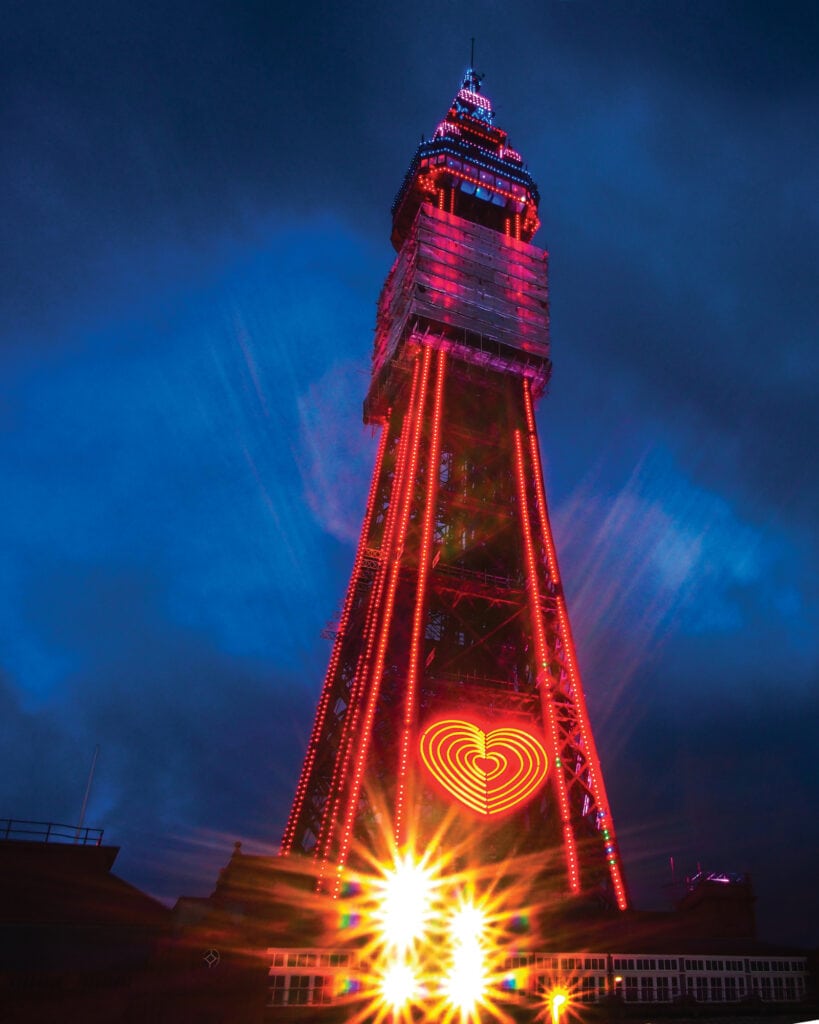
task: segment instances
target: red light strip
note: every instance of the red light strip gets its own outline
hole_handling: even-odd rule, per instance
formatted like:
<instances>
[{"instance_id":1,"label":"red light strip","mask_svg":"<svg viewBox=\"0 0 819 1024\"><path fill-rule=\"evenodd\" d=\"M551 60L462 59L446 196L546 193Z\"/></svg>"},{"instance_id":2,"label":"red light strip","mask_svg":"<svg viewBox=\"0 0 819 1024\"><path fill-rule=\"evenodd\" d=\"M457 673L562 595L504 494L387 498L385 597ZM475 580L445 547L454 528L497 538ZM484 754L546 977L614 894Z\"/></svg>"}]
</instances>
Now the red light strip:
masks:
<instances>
[{"instance_id":1,"label":"red light strip","mask_svg":"<svg viewBox=\"0 0 819 1024\"><path fill-rule=\"evenodd\" d=\"M394 830L395 840L400 844L403 840L403 820L412 733L415 719L417 682L426 609L425 598L432 554L432 539L437 497L441 442L440 429L447 355L445 350L439 349L436 356L436 378L427 468L427 490L418 565L418 572L407 680L403 729L399 747L399 755Z\"/></svg>"},{"instance_id":2,"label":"red light strip","mask_svg":"<svg viewBox=\"0 0 819 1024\"><path fill-rule=\"evenodd\" d=\"M540 741L529 732L518 728L502 727L486 732L471 722L448 718L428 727L422 735L419 750L422 761L435 780L451 795L467 807L484 816L501 814L522 804L532 796L545 780L548 768L548 758Z\"/></svg>"},{"instance_id":3,"label":"red light strip","mask_svg":"<svg viewBox=\"0 0 819 1024\"><path fill-rule=\"evenodd\" d=\"M366 510L350 580L320 697L316 717L296 791L294 801L281 844L281 853L286 856L291 849L319 744L331 695L332 685L346 631L354 595L357 587L373 515L378 483L389 432L384 426L379 442L373 474L367 500Z\"/></svg>"},{"instance_id":4,"label":"red light strip","mask_svg":"<svg viewBox=\"0 0 819 1024\"><path fill-rule=\"evenodd\" d=\"M340 778L345 780L349 774L354 740L359 719L363 692L366 686L387 569L387 556L391 546L394 525L401 499L408 446L408 439L412 426L420 367L416 351L407 413L402 423L393 473L393 479L381 547L381 557L367 610L363 634L364 644L357 662L348 710L345 717L329 791L336 794L333 799L326 801L321 825L318 848L322 861L319 876L320 888L327 868L342 799L343 784L336 784Z\"/></svg>"},{"instance_id":5,"label":"red light strip","mask_svg":"<svg viewBox=\"0 0 819 1024\"><path fill-rule=\"evenodd\" d=\"M555 596L559 628L572 688L572 693L589 768L590 781L598 811L602 815L604 848L618 907L622 910L627 909L628 901L619 856L617 852L615 831L593 735L588 723L588 715L582 683L577 665L576 653L567 610L561 584L560 575L545 495L530 385L528 381L523 381L524 402L530 453L535 481L537 502L540 525L545 544L550 576L558 588Z\"/></svg>"},{"instance_id":6,"label":"red light strip","mask_svg":"<svg viewBox=\"0 0 819 1024\"><path fill-rule=\"evenodd\" d=\"M370 744L372 727L377 703L390 631L393 610L417 469L421 430L428 386L432 350L426 345L423 350L418 403L411 429L412 437L409 452L409 461L391 558L379 640L372 672L369 677L369 692L366 712L362 725L348 803L339 845L334 896L339 892L343 869L352 839L353 828Z\"/></svg>"},{"instance_id":7,"label":"red light strip","mask_svg":"<svg viewBox=\"0 0 819 1024\"><path fill-rule=\"evenodd\" d=\"M492 111L491 103L489 98L481 94L463 88L457 94L458 98L463 99L485 110Z\"/></svg>"},{"instance_id":8,"label":"red light strip","mask_svg":"<svg viewBox=\"0 0 819 1024\"><path fill-rule=\"evenodd\" d=\"M495 153L495 148L503 144L508 136L507 132L493 126L491 129L497 135L492 135L480 130L478 126L483 124L478 119L465 112L463 116L469 119L469 123L465 127L467 134L471 136L475 136L483 139L491 144L493 148L491 152ZM453 124L458 123L453 119L458 118L458 112L453 105L450 110L447 116L453 118L449 123Z\"/></svg>"},{"instance_id":9,"label":"red light strip","mask_svg":"<svg viewBox=\"0 0 819 1024\"><path fill-rule=\"evenodd\" d=\"M435 190L438 194L438 209L445 211L443 195L443 190L437 186L438 179L445 176L459 178L496 193L506 198L523 204L525 212L525 221L532 236L539 229L541 222L538 217L530 193L526 189L526 199L483 181L454 168L450 168L443 165L431 169L425 173L419 174L417 179L420 187ZM520 241L520 213L515 213L517 228L516 238Z\"/></svg>"},{"instance_id":10,"label":"red light strip","mask_svg":"<svg viewBox=\"0 0 819 1024\"><path fill-rule=\"evenodd\" d=\"M527 567L527 586L534 637L541 702L548 725L548 731L554 765L553 776L563 827L570 891L577 893L580 889L579 868L565 778L561 762L559 736L556 713L547 681L549 677L548 648L544 632L537 574L537 565L531 533L521 433L515 429L514 434L516 468L518 484L518 498Z\"/></svg>"}]
</instances>

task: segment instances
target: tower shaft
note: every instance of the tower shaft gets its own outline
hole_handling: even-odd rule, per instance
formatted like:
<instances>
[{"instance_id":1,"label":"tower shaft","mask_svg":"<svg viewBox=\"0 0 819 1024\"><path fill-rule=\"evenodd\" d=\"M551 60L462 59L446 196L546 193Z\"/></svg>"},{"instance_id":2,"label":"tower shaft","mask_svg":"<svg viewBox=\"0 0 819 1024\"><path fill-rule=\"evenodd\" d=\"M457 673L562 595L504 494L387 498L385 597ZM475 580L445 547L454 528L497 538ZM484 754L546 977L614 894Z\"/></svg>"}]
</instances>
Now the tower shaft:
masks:
<instances>
[{"instance_id":1,"label":"tower shaft","mask_svg":"<svg viewBox=\"0 0 819 1024\"><path fill-rule=\"evenodd\" d=\"M627 902L612 818L586 706L546 503L533 405L549 378L547 254L527 241L536 228L536 189L498 128L485 97L464 86L434 140L421 146L394 207L394 240L399 252L379 301L371 385L365 403L365 419L381 426L381 436L356 558L281 852L312 856L325 887L336 892L345 868L388 835L399 848L470 835L470 855L489 865L524 855L540 858L570 893L604 892L622 909Z\"/></svg>"}]
</instances>

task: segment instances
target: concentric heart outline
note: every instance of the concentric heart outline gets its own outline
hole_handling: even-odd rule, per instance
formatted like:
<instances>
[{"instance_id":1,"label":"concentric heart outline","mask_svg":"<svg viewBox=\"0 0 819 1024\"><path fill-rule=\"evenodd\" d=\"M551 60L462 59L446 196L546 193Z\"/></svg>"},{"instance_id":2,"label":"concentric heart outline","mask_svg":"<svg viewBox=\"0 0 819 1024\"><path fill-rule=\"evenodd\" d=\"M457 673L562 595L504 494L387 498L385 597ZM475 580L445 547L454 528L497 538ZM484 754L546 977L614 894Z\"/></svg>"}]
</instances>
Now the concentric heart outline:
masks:
<instances>
[{"instance_id":1,"label":"concentric heart outline","mask_svg":"<svg viewBox=\"0 0 819 1024\"><path fill-rule=\"evenodd\" d=\"M419 751L422 762L432 777L446 792L460 803L483 816L502 814L519 806L531 798L544 782L548 771L549 761L541 741L530 732L516 727L504 726L486 731L469 720L448 718L439 720L427 727L420 738Z\"/></svg>"}]
</instances>

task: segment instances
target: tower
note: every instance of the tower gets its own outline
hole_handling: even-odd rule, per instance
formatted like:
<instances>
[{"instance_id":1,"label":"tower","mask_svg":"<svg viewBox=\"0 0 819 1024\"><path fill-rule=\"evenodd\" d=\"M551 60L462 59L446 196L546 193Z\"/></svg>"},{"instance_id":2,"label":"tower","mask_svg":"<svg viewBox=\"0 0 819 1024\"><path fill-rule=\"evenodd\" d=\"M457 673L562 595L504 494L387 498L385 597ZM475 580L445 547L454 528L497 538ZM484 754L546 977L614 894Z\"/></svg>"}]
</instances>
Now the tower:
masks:
<instances>
[{"instance_id":1,"label":"tower","mask_svg":"<svg viewBox=\"0 0 819 1024\"><path fill-rule=\"evenodd\" d=\"M501 128L471 68L432 139L420 143L394 203L392 241L398 254L381 292L364 422L380 426L381 435L360 540L295 798L282 842L282 853L313 856L323 886L336 890L345 865L386 830L398 846L469 835L471 855L491 865L527 854L551 863L567 893L597 893L624 910L627 900L609 803L589 721L554 544L543 483L534 409L550 378L547 253L530 242L539 225L537 187Z\"/></svg>"}]
</instances>

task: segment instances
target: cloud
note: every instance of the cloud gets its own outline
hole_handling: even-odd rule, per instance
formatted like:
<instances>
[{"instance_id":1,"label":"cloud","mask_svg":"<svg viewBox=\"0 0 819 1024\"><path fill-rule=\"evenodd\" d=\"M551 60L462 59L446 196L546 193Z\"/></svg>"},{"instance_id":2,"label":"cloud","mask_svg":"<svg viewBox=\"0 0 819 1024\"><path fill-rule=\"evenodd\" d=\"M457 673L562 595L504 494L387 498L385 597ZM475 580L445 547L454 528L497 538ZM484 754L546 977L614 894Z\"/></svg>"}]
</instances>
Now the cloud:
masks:
<instances>
[{"instance_id":1,"label":"cloud","mask_svg":"<svg viewBox=\"0 0 819 1024\"><path fill-rule=\"evenodd\" d=\"M117 844L127 838L130 846L125 859L140 880L140 859L151 870L150 848L157 833L169 833L180 848L190 835L218 824L221 830L276 843L283 825L310 723L310 700L300 696L304 683L272 663L232 656L217 648L208 633L187 629L168 619L161 585L147 573L110 566L54 565L29 593L31 625L46 646L72 647L82 667L65 677L60 691L35 710L24 711L11 686L3 691L4 754L21 774L3 773L0 802L18 816L70 822L77 821L93 746L101 748L86 818L87 825L105 824L107 841ZM317 678L320 665L311 666Z\"/></svg>"},{"instance_id":2,"label":"cloud","mask_svg":"<svg viewBox=\"0 0 819 1024\"><path fill-rule=\"evenodd\" d=\"M197 7L25 4L7 18L5 134L0 169L9 212L0 229L6 265L0 279L0 471L5 485L0 514L0 622L8 762L27 765L29 785L7 768L4 794L14 813L75 816L94 742L103 735L94 810L126 841L123 865L183 884L169 861L240 831L268 840L286 811L326 653L315 637L342 595L369 476L368 438L358 422L377 294L390 262L388 208L421 131L430 134L454 93L469 52L458 5L230 5L213 1ZM815 803L809 771L792 751L816 734L808 696L816 676L816 307L818 151L814 126L817 20L812 4L770 11L732 4L511 4L500 20L496 3L478 0L469 11L487 91L541 186L542 243L551 247L554 391L538 412L561 559L616 814L634 834L682 821L726 855L740 805L754 806L767 771L781 782L782 806L763 800L747 838L750 862L769 849L766 819L793 851L803 809ZM783 701L776 739L763 731L772 692ZM710 763L722 764L718 799L708 794ZM799 737L780 741L792 710ZM161 838L178 824L179 842Z\"/></svg>"},{"instance_id":3,"label":"cloud","mask_svg":"<svg viewBox=\"0 0 819 1024\"><path fill-rule=\"evenodd\" d=\"M361 364L335 364L298 399L300 430L303 453L301 468L307 502L314 517L324 530L341 541L351 544L357 543L365 510L368 484L374 462L376 439L374 433L362 427L360 415L362 396L366 392L367 380Z\"/></svg>"}]
</instances>

